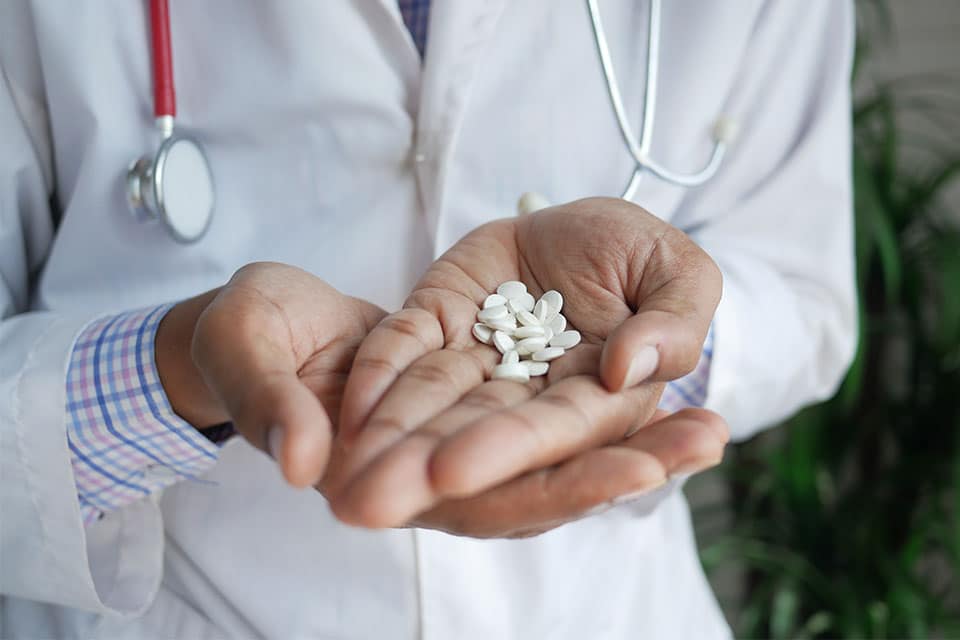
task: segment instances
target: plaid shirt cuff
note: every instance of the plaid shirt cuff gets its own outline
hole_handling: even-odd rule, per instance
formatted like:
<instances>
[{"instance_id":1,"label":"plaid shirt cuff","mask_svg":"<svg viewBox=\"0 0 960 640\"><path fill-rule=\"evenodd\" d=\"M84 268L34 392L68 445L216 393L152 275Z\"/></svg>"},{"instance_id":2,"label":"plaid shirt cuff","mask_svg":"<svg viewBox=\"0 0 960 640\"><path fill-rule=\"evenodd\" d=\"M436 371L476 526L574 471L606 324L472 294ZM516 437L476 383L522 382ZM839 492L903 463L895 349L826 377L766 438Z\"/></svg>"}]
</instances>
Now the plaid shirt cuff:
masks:
<instances>
[{"instance_id":1,"label":"plaid shirt cuff","mask_svg":"<svg viewBox=\"0 0 960 640\"><path fill-rule=\"evenodd\" d=\"M155 335L161 320L172 304L97 319L82 331L73 347L66 380L67 436L82 515L85 523L93 522L107 512L115 510L155 493L182 479L196 479L216 462L218 447L174 412L161 385L154 358Z\"/></svg>"},{"instance_id":2,"label":"plaid shirt cuff","mask_svg":"<svg viewBox=\"0 0 960 640\"><path fill-rule=\"evenodd\" d=\"M661 397L659 407L670 412L674 412L689 407L703 407L706 401L714 339L713 325L710 326L698 363L692 372L681 378L672 381L667 384Z\"/></svg>"}]
</instances>

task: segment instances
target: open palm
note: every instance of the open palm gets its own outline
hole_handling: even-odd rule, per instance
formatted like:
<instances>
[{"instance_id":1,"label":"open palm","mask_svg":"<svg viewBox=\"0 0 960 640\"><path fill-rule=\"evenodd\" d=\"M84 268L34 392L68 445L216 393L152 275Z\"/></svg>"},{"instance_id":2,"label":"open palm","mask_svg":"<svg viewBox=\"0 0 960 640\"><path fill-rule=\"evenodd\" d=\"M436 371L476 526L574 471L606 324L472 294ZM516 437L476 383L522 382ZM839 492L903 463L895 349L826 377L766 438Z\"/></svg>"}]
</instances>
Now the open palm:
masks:
<instances>
[{"instance_id":1,"label":"open palm","mask_svg":"<svg viewBox=\"0 0 960 640\"><path fill-rule=\"evenodd\" d=\"M520 491L532 512L531 526L573 518L579 512L623 494L652 489L695 456L705 467L719 459L724 441L722 420L705 412L658 418L655 429L636 431L652 419L664 381L679 377L694 367L721 291L719 272L709 257L682 233L638 207L619 200L590 199L544 210L532 215L490 223L470 233L431 266L400 311L382 321L361 345L344 394L340 439L348 452L330 494L334 510L345 520L369 526L399 526L413 521L431 525L429 513L442 513L458 501L482 500L473 510L499 509ZM506 280L522 280L535 296L554 288L565 297L564 315L583 336L583 343L552 363L548 375L522 383L487 379L500 356L492 347L479 343L470 332L484 297ZM542 493L550 481L558 496L551 500Z\"/></svg>"}]
</instances>

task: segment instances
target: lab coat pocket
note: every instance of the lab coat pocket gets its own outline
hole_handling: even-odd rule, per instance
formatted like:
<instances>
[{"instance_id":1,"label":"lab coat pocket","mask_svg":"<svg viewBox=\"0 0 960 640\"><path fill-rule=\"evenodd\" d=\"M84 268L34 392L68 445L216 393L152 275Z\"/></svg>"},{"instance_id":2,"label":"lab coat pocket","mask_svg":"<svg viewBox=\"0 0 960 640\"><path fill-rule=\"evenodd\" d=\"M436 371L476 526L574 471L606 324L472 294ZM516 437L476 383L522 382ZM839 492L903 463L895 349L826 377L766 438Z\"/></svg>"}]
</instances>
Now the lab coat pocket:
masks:
<instances>
[{"instance_id":1,"label":"lab coat pocket","mask_svg":"<svg viewBox=\"0 0 960 640\"><path fill-rule=\"evenodd\" d=\"M164 583L151 606L141 617L133 619L105 617L95 631L94 637L113 640L147 640L151 639L188 638L196 640L234 638L239 637L218 627L199 611L192 607L168 586Z\"/></svg>"}]
</instances>

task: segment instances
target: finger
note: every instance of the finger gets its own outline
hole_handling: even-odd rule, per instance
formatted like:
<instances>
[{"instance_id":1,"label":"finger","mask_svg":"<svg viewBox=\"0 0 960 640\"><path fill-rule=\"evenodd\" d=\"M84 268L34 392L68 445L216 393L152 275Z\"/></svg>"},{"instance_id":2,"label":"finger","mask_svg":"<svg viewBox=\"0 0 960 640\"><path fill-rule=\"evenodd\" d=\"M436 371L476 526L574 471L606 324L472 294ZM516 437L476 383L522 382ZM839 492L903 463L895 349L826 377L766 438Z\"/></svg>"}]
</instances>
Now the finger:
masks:
<instances>
[{"instance_id":1,"label":"finger","mask_svg":"<svg viewBox=\"0 0 960 640\"><path fill-rule=\"evenodd\" d=\"M370 333L359 348L346 385L340 414L339 435L343 444L348 447L352 445L361 427L386 391L409 365L427 353L440 349L444 343L442 328L436 316L424 310L412 308L402 310L383 319Z\"/></svg>"},{"instance_id":2,"label":"finger","mask_svg":"<svg viewBox=\"0 0 960 640\"><path fill-rule=\"evenodd\" d=\"M567 357L554 362L546 379L535 377L526 385L496 381L481 382L499 359L499 354L486 346L462 351L442 350L423 357L402 374L384 396L354 439L348 459L343 466L344 480L350 480L387 449L415 429L424 429L445 436L487 413L500 410L527 399L547 385L575 375L595 374L600 356L600 347L596 345L583 345ZM395 477L395 485L402 486L426 476L428 459L424 459L422 469L417 478ZM381 463L390 464L388 458Z\"/></svg>"},{"instance_id":3,"label":"finger","mask_svg":"<svg viewBox=\"0 0 960 640\"><path fill-rule=\"evenodd\" d=\"M646 421L652 414L662 389L661 385L644 385L616 394L605 390L593 376L579 376L559 381L529 401L503 411L482 417L441 443L429 463L431 478L438 493L447 497L459 497L474 494L527 471L554 464L583 450L597 447L620 438L638 421Z\"/></svg>"},{"instance_id":4,"label":"finger","mask_svg":"<svg viewBox=\"0 0 960 640\"><path fill-rule=\"evenodd\" d=\"M622 443L622 446L645 451L655 456L671 476L683 473L694 473L716 465L721 460L725 446L729 439L729 431L725 422L719 415L707 410L690 408L658 419L646 425Z\"/></svg>"},{"instance_id":5,"label":"finger","mask_svg":"<svg viewBox=\"0 0 960 640\"><path fill-rule=\"evenodd\" d=\"M340 475L336 495L328 495L334 512L341 520L353 524L376 527L400 523L440 500L430 478L428 464L433 451L443 438L480 417L509 407L529 399L535 392L531 386L496 379L473 389L448 410L428 421L408 437L396 444L395 430L377 428L374 423L364 428ZM372 451L381 452L372 461L367 453Z\"/></svg>"},{"instance_id":6,"label":"finger","mask_svg":"<svg viewBox=\"0 0 960 640\"><path fill-rule=\"evenodd\" d=\"M330 421L318 399L298 378L293 354L290 349L263 339L263 335L277 335L268 318L234 318L234 314L211 314L198 324L192 347L194 360L205 381L223 404L237 429L250 443L276 458L287 481L297 487L310 486L319 480L329 456L331 433Z\"/></svg>"},{"instance_id":7,"label":"finger","mask_svg":"<svg viewBox=\"0 0 960 640\"><path fill-rule=\"evenodd\" d=\"M519 537L534 534L589 515L612 505L649 494L664 485L668 477L701 469L719 462L727 436L726 424L718 415L702 410L685 410L668 416L658 412L656 419L627 441L583 453L558 466L526 474L477 496L446 501L413 519L416 525L444 530L455 534L479 537Z\"/></svg>"},{"instance_id":8,"label":"finger","mask_svg":"<svg viewBox=\"0 0 960 640\"><path fill-rule=\"evenodd\" d=\"M518 532L547 528L582 517L598 506L606 504L621 495L652 491L666 482L665 470L656 457L646 452L625 447L612 445L585 452L555 467L529 473L474 497L446 501L413 519L417 525L480 538L511 537Z\"/></svg>"},{"instance_id":9,"label":"finger","mask_svg":"<svg viewBox=\"0 0 960 640\"><path fill-rule=\"evenodd\" d=\"M459 400L469 390L482 384L487 374L499 360L499 353L484 345L463 350L444 349L429 353L415 362L395 380L365 421L360 431L353 438L349 459L344 469L348 479L364 468L383 451Z\"/></svg>"},{"instance_id":10,"label":"finger","mask_svg":"<svg viewBox=\"0 0 960 640\"><path fill-rule=\"evenodd\" d=\"M605 345L601 365L601 378L608 389L617 390L649 380L668 381L689 373L695 366L722 290L722 279L719 269L706 253L690 241L683 233L673 229L660 238L643 268L642 276L635 279L640 283L627 300L637 311L611 333Z\"/></svg>"}]
</instances>

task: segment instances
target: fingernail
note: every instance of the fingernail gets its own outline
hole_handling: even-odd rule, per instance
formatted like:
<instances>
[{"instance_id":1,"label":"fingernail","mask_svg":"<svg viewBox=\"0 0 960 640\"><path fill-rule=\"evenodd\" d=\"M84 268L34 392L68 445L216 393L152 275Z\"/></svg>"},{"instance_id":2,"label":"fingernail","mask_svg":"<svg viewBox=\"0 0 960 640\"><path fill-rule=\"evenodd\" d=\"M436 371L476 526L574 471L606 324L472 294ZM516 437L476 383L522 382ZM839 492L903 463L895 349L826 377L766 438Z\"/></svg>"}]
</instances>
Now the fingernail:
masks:
<instances>
[{"instance_id":1,"label":"fingernail","mask_svg":"<svg viewBox=\"0 0 960 640\"><path fill-rule=\"evenodd\" d=\"M603 502L579 514L578 519L581 519L593 516L598 515L607 511L614 505L610 502Z\"/></svg>"},{"instance_id":2,"label":"fingernail","mask_svg":"<svg viewBox=\"0 0 960 640\"><path fill-rule=\"evenodd\" d=\"M269 452L271 456L275 461L280 462L280 456L282 451L283 437L283 430L277 426L269 428L267 440Z\"/></svg>"},{"instance_id":3,"label":"fingernail","mask_svg":"<svg viewBox=\"0 0 960 640\"><path fill-rule=\"evenodd\" d=\"M626 503L633 502L652 495L663 488L668 482L665 477L664 480L658 484L644 489L618 496L611 500L611 505L620 505Z\"/></svg>"},{"instance_id":4,"label":"fingernail","mask_svg":"<svg viewBox=\"0 0 960 640\"><path fill-rule=\"evenodd\" d=\"M659 364L659 352L655 346L645 346L639 351L635 355L631 361L624 379L623 388L629 388L637 385L649 378L656 370Z\"/></svg>"},{"instance_id":5,"label":"fingernail","mask_svg":"<svg viewBox=\"0 0 960 640\"><path fill-rule=\"evenodd\" d=\"M671 477L682 475L691 475L711 468L719 465L722 461L722 457L708 460L696 459L683 462L677 465L671 472Z\"/></svg>"},{"instance_id":6,"label":"fingernail","mask_svg":"<svg viewBox=\"0 0 960 640\"><path fill-rule=\"evenodd\" d=\"M647 495L656 489L647 489L618 496L611 501L611 504L616 505L631 502Z\"/></svg>"}]
</instances>

